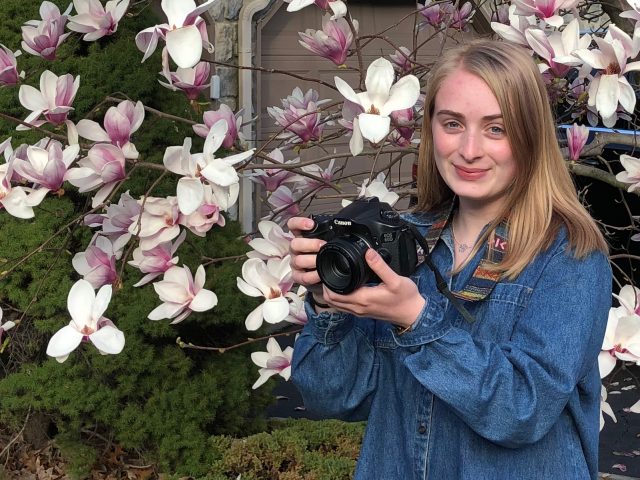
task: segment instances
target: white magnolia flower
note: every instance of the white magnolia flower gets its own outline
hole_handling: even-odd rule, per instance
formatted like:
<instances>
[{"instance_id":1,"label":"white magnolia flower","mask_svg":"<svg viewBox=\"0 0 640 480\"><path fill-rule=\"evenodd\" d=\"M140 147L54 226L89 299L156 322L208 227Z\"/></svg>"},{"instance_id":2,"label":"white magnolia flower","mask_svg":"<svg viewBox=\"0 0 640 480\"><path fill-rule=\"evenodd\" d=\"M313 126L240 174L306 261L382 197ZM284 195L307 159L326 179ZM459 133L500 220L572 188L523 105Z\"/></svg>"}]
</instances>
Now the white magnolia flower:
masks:
<instances>
[{"instance_id":1,"label":"white magnolia flower","mask_svg":"<svg viewBox=\"0 0 640 480\"><path fill-rule=\"evenodd\" d=\"M171 324L179 323L189 316L193 311L200 312L208 310L216 306L218 302L217 295L213 292L203 288L206 279L204 265L199 265L194 279L189 268L185 264L183 268L173 267L166 271L162 280L153 284L155 291L163 302L148 315L149 320L172 319Z\"/></svg>"},{"instance_id":2,"label":"white magnolia flower","mask_svg":"<svg viewBox=\"0 0 640 480\"><path fill-rule=\"evenodd\" d=\"M16 325L15 322L11 321L6 321L8 322L1 323L1 321L3 317L3 312L1 308L0 309L0 352L2 348L2 338L5 332L6 332L12 328Z\"/></svg>"},{"instance_id":3,"label":"white magnolia flower","mask_svg":"<svg viewBox=\"0 0 640 480\"><path fill-rule=\"evenodd\" d=\"M244 263L242 269L242 278L237 277L237 285L239 290L250 297L264 297L265 301L248 315L245 322L246 328L251 331L257 330L262 324L263 320L273 324L283 321L289 313L289 304L286 295L293 283L291 276L290 257L286 256L282 259L272 258L265 262L258 258L251 258Z\"/></svg>"},{"instance_id":4,"label":"white magnolia flower","mask_svg":"<svg viewBox=\"0 0 640 480\"><path fill-rule=\"evenodd\" d=\"M136 45L144 54L143 63L155 50L159 38L163 38L166 42L166 47L170 56L180 68L191 68L199 62L202 54L203 41L207 43L208 49L212 51L212 47L208 43L205 21L199 16L209 9L217 0L209 0L197 6L194 0L162 0L161 7L167 18L168 22L145 29L136 35Z\"/></svg>"},{"instance_id":5,"label":"white magnolia flower","mask_svg":"<svg viewBox=\"0 0 640 480\"><path fill-rule=\"evenodd\" d=\"M285 295L290 301L289 307L290 307L289 315L285 319L286 322L299 325L305 325L308 321L304 305L304 298L308 290L302 285L298 287L297 292L290 292Z\"/></svg>"},{"instance_id":6,"label":"white magnolia flower","mask_svg":"<svg viewBox=\"0 0 640 480\"><path fill-rule=\"evenodd\" d=\"M388 203L392 207L399 199L399 195L388 190L385 184L386 176L381 172L373 182L369 183L369 179L365 179L359 191L358 198L366 198L377 197L382 202ZM343 208L353 202L344 199L342 201Z\"/></svg>"},{"instance_id":7,"label":"white magnolia flower","mask_svg":"<svg viewBox=\"0 0 640 480\"><path fill-rule=\"evenodd\" d=\"M258 223L258 228L263 238L256 237L249 242L249 246L255 250L247 253L248 258L258 258L264 260L271 258L277 258L281 259L288 255L290 242L294 238L293 234L286 232L276 223L272 221L265 220Z\"/></svg>"},{"instance_id":8,"label":"white magnolia flower","mask_svg":"<svg viewBox=\"0 0 640 480\"><path fill-rule=\"evenodd\" d=\"M631 184L628 188L628 192L632 192L640 188L640 159L624 154L620 156L620 161L625 170L616 175L616 179L621 182Z\"/></svg>"},{"instance_id":9,"label":"white magnolia flower","mask_svg":"<svg viewBox=\"0 0 640 480\"><path fill-rule=\"evenodd\" d=\"M501 37L506 40L528 48L529 46L525 34L528 29L536 25L536 17L532 15L528 16L520 15L515 13L516 5L510 5L508 9L508 18L509 24L493 21L491 23L491 28Z\"/></svg>"},{"instance_id":10,"label":"white magnolia flower","mask_svg":"<svg viewBox=\"0 0 640 480\"><path fill-rule=\"evenodd\" d=\"M352 88L343 80L336 76L334 80L337 88L346 99L362 107L365 111L357 116L357 125L354 121L354 136L357 127L363 137L372 142L377 143L384 139L390 130L390 114L394 111L414 107L420 95L420 85L417 77L410 75L404 76L394 84L395 73L392 64L384 58L378 58L368 67L365 82L367 90L356 94Z\"/></svg>"},{"instance_id":11,"label":"white magnolia flower","mask_svg":"<svg viewBox=\"0 0 640 480\"><path fill-rule=\"evenodd\" d=\"M589 85L589 92L588 105L596 108L603 120L604 125L612 128L617 120L618 103L626 111L630 113L634 111L636 100L635 92L625 76L628 72L640 70L640 61L627 63L628 59L637 57L640 50L640 28L636 28L632 38L613 24L611 24L604 38L597 37L593 38L599 48L595 49L577 49L572 54L590 67L599 70Z\"/></svg>"},{"instance_id":12,"label":"white magnolia flower","mask_svg":"<svg viewBox=\"0 0 640 480\"><path fill-rule=\"evenodd\" d=\"M11 179L14 174L13 165L15 156L11 155L7 163L0 165L0 210L3 208L11 215L17 218L26 219L33 218L35 214L33 208L41 203L49 190L45 188L34 189L29 187L15 186L11 185Z\"/></svg>"},{"instance_id":13,"label":"white magnolia flower","mask_svg":"<svg viewBox=\"0 0 640 480\"><path fill-rule=\"evenodd\" d=\"M85 280L80 280L74 284L69 293L67 304L72 320L69 325L62 328L50 339L46 352L50 356L55 357L58 362L63 363L72 351L83 341L91 341L102 354L117 354L121 352L125 343L124 333L116 328L112 321L102 316L107 308L111 298L112 290L111 285L104 285L96 294L90 283Z\"/></svg>"},{"instance_id":14,"label":"white magnolia flower","mask_svg":"<svg viewBox=\"0 0 640 480\"><path fill-rule=\"evenodd\" d=\"M250 355L252 360L257 366L261 367L259 371L260 376L251 389L256 389L262 385L272 376L278 374L288 381L291 374L291 364L293 352L293 348L289 346L283 352L277 341L272 336L267 343L267 352L254 352Z\"/></svg>"},{"instance_id":15,"label":"white magnolia flower","mask_svg":"<svg viewBox=\"0 0 640 480\"><path fill-rule=\"evenodd\" d=\"M611 417L615 424L617 420L613 411L611 407L606 400L607 400L607 392L605 387L601 385L601 397L600 420L600 432L603 428L605 422L603 414L604 413Z\"/></svg>"}]
</instances>

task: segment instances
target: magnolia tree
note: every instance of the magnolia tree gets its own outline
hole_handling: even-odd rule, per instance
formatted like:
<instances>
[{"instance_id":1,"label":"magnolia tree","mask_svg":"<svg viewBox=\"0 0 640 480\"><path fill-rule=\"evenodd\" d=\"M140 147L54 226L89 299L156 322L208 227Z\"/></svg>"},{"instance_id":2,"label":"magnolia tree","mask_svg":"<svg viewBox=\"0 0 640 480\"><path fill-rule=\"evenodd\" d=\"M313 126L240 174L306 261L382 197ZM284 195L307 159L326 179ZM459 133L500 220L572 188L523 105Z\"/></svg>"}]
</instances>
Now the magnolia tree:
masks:
<instances>
[{"instance_id":1,"label":"magnolia tree","mask_svg":"<svg viewBox=\"0 0 640 480\"><path fill-rule=\"evenodd\" d=\"M123 286L122 274L139 276L134 288L153 288L158 295L157 307L147 313L150 321L186 322L191 313L223 308L214 292L204 287L207 273L204 265L182 265L179 260L180 246L191 236L216 235L213 227L224 228L227 214L238 201L240 179L247 176L260 188L271 211L246 238L251 248L236 284L240 293L263 301L246 316L246 329L253 333L269 323L268 334L249 341L266 342L266 351L256 351L250 356L258 368L255 389L277 374L288 380L293 348L282 349L276 337L297 332L306 321L303 305L304 289L292 283L288 245L293 236L282 227L290 216L302 214L320 198L347 198L375 196L391 204L416 192L392 174L394 164L416 157L423 112L421 94L430 65L422 61L421 49L427 46L442 48L450 37L459 42L477 15L488 14L469 3L425 2L394 26L414 29L413 45L397 45L386 34L360 35L358 19L351 16L348 3L322 0L291 0L286 8L291 16L303 8L321 9L323 22L300 33L300 47L356 75L356 81L303 79L334 90L339 102L321 98L318 90L297 88L267 111L279 131L264 145L249 149L240 131L247 112L235 112L226 105L202 112L202 123L193 124L194 134L205 139L203 148L194 150L191 136L165 150L162 164L145 161L135 146L135 136L152 110L136 100L111 99L102 122L74 117L74 102L81 80L74 72L57 75L48 70L26 74L20 69L20 54L36 55L53 63L59 46L78 32L86 43L114 34L132 6L128 0L76 0L63 12L48 0L41 3L39 19L24 19L22 52L14 45L0 45L0 86L13 89L25 111L23 119L12 118L18 130L33 130L42 136L36 143L13 146L9 132L4 132L0 150L6 161L0 165L0 214L29 219L40 214L39 205L47 195L65 195L64 188L88 194L91 202L74 223L93 230L93 238L83 251L76 251L72 261L78 279L68 294L69 323L51 337L45 352L61 363L89 342L103 354L117 354L126 348L126 333L118 329L118 318L108 318L110 298ZM622 168L611 169L601 154L606 143L633 144L629 137L610 131L594 133L585 125L632 128L636 101L632 72L639 70L640 6L630 0L621 13L607 15L594 4L580 4L575 0L543 2L516 0L495 6L491 25L496 37L525 46L536 60L565 129L567 167L574 173L620 188L622 203L640 187L640 159L624 154L619 159ZM208 59L215 46L210 43L203 14L218 0L209 0L197 6L193 0L161 0L167 23L146 27L135 38L142 63L162 45L161 85L194 102L208 88L213 61ZM613 296L619 305L612 309L600 359L601 376L607 379L617 367L640 362L640 292L629 277ZM127 192L128 172L135 167L159 170L175 179L175 194L154 197L154 186L138 198ZM344 173L346 164L357 156L371 164L360 186ZM385 41L394 53L365 64L362 57L372 39ZM21 324L9 321L0 325L0 338L4 347ZM327 143L348 135L348 147L329 155ZM177 339L180 347L225 351L183 339ZM629 223L619 229L637 232L639 219L629 213ZM382 169L376 162L382 154L395 155ZM602 388L603 411L615 419ZM299 159L302 150L314 152L313 162ZM629 261L630 255L622 253L611 262ZM613 17L626 23L624 30L610 21ZM0 275L10 276L16 265L9 265ZM631 411L640 412L640 403L630 406Z\"/></svg>"}]
</instances>

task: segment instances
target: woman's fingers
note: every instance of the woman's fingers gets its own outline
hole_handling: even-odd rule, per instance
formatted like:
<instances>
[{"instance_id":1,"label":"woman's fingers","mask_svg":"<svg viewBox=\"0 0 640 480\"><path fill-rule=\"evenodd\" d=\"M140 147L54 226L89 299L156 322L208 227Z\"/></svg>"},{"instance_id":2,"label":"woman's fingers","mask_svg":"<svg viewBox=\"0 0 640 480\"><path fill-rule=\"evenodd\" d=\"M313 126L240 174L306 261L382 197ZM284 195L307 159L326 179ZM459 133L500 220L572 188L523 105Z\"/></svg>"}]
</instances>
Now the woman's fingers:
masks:
<instances>
[{"instance_id":1,"label":"woman's fingers","mask_svg":"<svg viewBox=\"0 0 640 480\"><path fill-rule=\"evenodd\" d=\"M313 220L307 217L293 217L287 221L287 225L288 229L297 237L300 236L300 232L305 231L312 230L315 224Z\"/></svg>"},{"instance_id":2,"label":"woman's fingers","mask_svg":"<svg viewBox=\"0 0 640 480\"><path fill-rule=\"evenodd\" d=\"M290 249L291 253L296 254L317 253L321 246L327 243L323 240L319 239L312 239L297 237L292 239L290 245Z\"/></svg>"}]
</instances>

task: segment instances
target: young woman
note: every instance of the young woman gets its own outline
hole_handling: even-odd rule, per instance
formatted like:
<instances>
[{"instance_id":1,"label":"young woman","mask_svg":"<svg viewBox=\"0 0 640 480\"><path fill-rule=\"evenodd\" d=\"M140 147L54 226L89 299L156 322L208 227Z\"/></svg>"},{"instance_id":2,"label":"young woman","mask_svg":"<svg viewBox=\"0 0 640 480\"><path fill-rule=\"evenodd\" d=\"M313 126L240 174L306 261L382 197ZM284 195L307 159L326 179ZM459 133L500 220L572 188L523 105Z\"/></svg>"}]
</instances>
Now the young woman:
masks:
<instances>
[{"instance_id":1,"label":"young woman","mask_svg":"<svg viewBox=\"0 0 640 480\"><path fill-rule=\"evenodd\" d=\"M432 260L448 281L449 288L476 320L468 322L436 288L433 272L421 265L410 278L398 276L372 248L364 255L369 266L382 279L379 285L362 287L347 296L319 289L314 257L323 241L299 237L300 231L313 229L312 219L292 218L288 226L298 236L291 243L293 279L314 289L307 299L308 323L295 344L292 377L310 410L345 420L368 420L355 479L583 480L597 478L600 390L597 360L611 302L611 271L606 257L607 245L593 221L580 204L557 143L555 128L544 84L530 55L518 46L480 40L448 51L433 70L428 84L419 163L417 210L404 218L416 225L430 243Z\"/></svg>"}]
</instances>

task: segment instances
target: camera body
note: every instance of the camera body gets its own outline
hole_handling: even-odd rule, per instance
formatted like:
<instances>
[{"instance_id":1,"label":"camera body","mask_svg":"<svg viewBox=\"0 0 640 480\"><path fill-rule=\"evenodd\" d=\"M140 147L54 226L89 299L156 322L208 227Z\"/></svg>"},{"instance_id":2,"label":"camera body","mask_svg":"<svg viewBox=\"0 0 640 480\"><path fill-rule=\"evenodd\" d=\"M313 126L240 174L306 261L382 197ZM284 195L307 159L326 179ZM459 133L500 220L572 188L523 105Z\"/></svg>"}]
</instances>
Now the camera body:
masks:
<instances>
[{"instance_id":1,"label":"camera body","mask_svg":"<svg viewBox=\"0 0 640 480\"><path fill-rule=\"evenodd\" d=\"M358 199L334 215L321 214L311 216L315 223L315 229L301 233L305 238L318 238L326 241L317 254L316 267L323 284L336 293L348 294L366 283L376 283L381 281L369 267L364 257L368 247L376 250L395 272L403 276L408 276L414 271L418 262L415 240L408 223L401 219L398 213L389 205L374 198Z\"/></svg>"}]
</instances>

